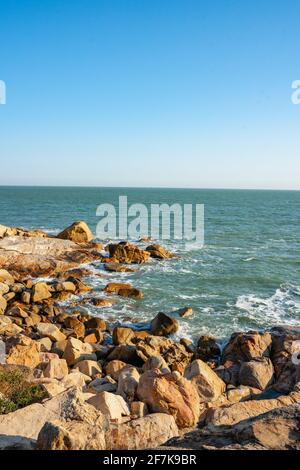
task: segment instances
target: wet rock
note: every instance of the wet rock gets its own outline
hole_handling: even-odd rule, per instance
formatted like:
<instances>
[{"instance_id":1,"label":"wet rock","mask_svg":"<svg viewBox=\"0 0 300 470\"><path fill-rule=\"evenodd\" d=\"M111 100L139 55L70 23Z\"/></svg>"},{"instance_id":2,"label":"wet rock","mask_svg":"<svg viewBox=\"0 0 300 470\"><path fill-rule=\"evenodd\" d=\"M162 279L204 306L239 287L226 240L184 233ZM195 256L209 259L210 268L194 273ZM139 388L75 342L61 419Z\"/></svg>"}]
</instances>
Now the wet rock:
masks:
<instances>
[{"instance_id":1,"label":"wet rock","mask_svg":"<svg viewBox=\"0 0 300 470\"><path fill-rule=\"evenodd\" d=\"M104 269L109 272L130 272L128 273L136 272L137 270L133 268L129 268L129 267L118 263L110 262L112 263L108 263L104 264Z\"/></svg>"},{"instance_id":2,"label":"wet rock","mask_svg":"<svg viewBox=\"0 0 300 470\"><path fill-rule=\"evenodd\" d=\"M262 359L253 360L248 362L244 362L241 366L239 373L239 384L246 385L263 390L272 384L274 379L274 368L272 363L269 358L260 358Z\"/></svg>"},{"instance_id":3,"label":"wet rock","mask_svg":"<svg viewBox=\"0 0 300 470\"><path fill-rule=\"evenodd\" d=\"M163 247L157 244L152 244L154 245L149 245L146 249L147 252L149 252L151 257L154 258L162 260L163 259L169 259L173 257L174 255Z\"/></svg>"},{"instance_id":4,"label":"wet rock","mask_svg":"<svg viewBox=\"0 0 300 470\"><path fill-rule=\"evenodd\" d=\"M74 223L69 227L64 230L57 235L57 238L72 241L76 243L87 243L93 240L95 238L94 237L91 231L85 222L80 221Z\"/></svg>"},{"instance_id":5,"label":"wet rock","mask_svg":"<svg viewBox=\"0 0 300 470\"><path fill-rule=\"evenodd\" d=\"M197 389L192 382L181 377L179 373L175 372L163 375L158 371L148 371L141 376L137 390L137 396L139 400L147 404L151 412L167 413L174 416L176 423L179 428L191 427L197 424L199 418L200 412L199 398Z\"/></svg>"},{"instance_id":6,"label":"wet rock","mask_svg":"<svg viewBox=\"0 0 300 470\"><path fill-rule=\"evenodd\" d=\"M103 290L107 293L114 293L124 297L131 297L140 299L143 298L143 293L138 289L132 287L131 284L121 283L109 283Z\"/></svg>"},{"instance_id":7,"label":"wet rock","mask_svg":"<svg viewBox=\"0 0 300 470\"><path fill-rule=\"evenodd\" d=\"M132 344L132 340L134 337L134 332L131 328L115 327L113 331L113 342L115 345L124 344Z\"/></svg>"},{"instance_id":8,"label":"wet rock","mask_svg":"<svg viewBox=\"0 0 300 470\"><path fill-rule=\"evenodd\" d=\"M108 308L115 304L116 302L112 300L104 299L95 298L91 300L91 303L95 306L99 308Z\"/></svg>"},{"instance_id":9,"label":"wet rock","mask_svg":"<svg viewBox=\"0 0 300 470\"><path fill-rule=\"evenodd\" d=\"M107 246L110 256L116 260L120 263L130 264L132 263L139 264L147 262L150 256L149 252L142 250L136 246L127 242L122 242L118 244L111 244Z\"/></svg>"},{"instance_id":10,"label":"wet rock","mask_svg":"<svg viewBox=\"0 0 300 470\"><path fill-rule=\"evenodd\" d=\"M87 330L92 329L96 329L100 331L105 331L106 329L106 323L103 319L96 317L92 317L84 323L85 326Z\"/></svg>"},{"instance_id":11,"label":"wet rock","mask_svg":"<svg viewBox=\"0 0 300 470\"><path fill-rule=\"evenodd\" d=\"M206 362L213 359L217 359L220 357L221 353L220 347L218 345L216 341L213 337L206 335L204 335L200 337L198 341L197 346L195 353L195 359L199 359L205 362Z\"/></svg>"},{"instance_id":12,"label":"wet rock","mask_svg":"<svg viewBox=\"0 0 300 470\"><path fill-rule=\"evenodd\" d=\"M151 333L157 336L167 336L171 334L175 333L178 331L179 327L178 321L161 312L151 321L150 329L151 327Z\"/></svg>"}]
</instances>

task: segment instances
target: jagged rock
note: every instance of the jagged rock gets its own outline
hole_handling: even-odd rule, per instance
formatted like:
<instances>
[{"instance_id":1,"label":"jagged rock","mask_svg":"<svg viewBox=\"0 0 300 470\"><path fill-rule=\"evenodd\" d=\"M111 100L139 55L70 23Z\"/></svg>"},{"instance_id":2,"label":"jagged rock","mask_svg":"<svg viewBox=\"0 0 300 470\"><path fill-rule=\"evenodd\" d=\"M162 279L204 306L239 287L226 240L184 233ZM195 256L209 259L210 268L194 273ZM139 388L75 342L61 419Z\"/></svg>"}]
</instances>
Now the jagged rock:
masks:
<instances>
[{"instance_id":1,"label":"jagged rock","mask_svg":"<svg viewBox=\"0 0 300 470\"><path fill-rule=\"evenodd\" d=\"M130 411L126 402L120 395L116 395L112 393L108 392L100 392L88 400L87 399L87 403L94 406L98 410L110 419L117 419L123 416L130 416Z\"/></svg>"},{"instance_id":2,"label":"jagged rock","mask_svg":"<svg viewBox=\"0 0 300 470\"><path fill-rule=\"evenodd\" d=\"M3 315L4 314L7 307L7 303L6 299L2 296L0 294L0 315Z\"/></svg>"},{"instance_id":3,"label":"jagged rock","mask_svg":"<svg viewBox=\"0 0 300 470\"><path fill-rule=\"evenodd\" d=\"M149 357L143 366L143 371L145 372L149 370L153 370L157 369L161 371L162 374L166 374L171 372L171 371L163 357L159 356L151 356L153 357Z\"/></svg>"},{"instance_id":4,"label":"jagged rock","mask_svg":"<svg viewBox=\"0 0 300 470\"><path fill-rule=\"evenodd\" d=\"M66 339L66 336L60 331L58 327L52 324L48 323L39 323L37 326L37 330L38 334L42 337L47 337L52 341L57 342L62 341Z\"/></svg>"},{"instance_id":5,"label":"jagged rock","mask_svg":"<svg viewBox=\"0 0 300 470\"><path fill-rule=\"evenodd\" d=\"M51 359L47 364L43 372L45 378L46 377L53 378L58 380L62 379L66 376L68 375L68 369L67 362L63 359Z\"/></svg>"},{"instance_id":6,"label":"jagged rock","mask_svg":"<svg viewBox=\"0 0 300 470\"><path fill-rule=\"evenodd\" d=\"M95 238L94 237L91 231L85 222L80 221L74 223L69 227L64 230L57 235L57 238L62 239L68 240L72 241L76 243L87 243L93 240Z\"/></svg>"},{"instance_id":7,"label":"jagged rock","mask_svg":"<svg viewBox=\"0 0 300 470\"><path fill-rule=\"evenodd\" d=\"M125 367L119 372L118 379L118 383L117 394L122 396L128 403L134 400L136 392L140 377L139 373L135 367Z\"/></svg>"},{"instance_id":8,"label":"jagged rock","mask_svg":"<svg viewBox=\"0 0 300 470\"><path fill-rule=\"evenodd\" d=\"M42 282L38 282L33 286L32 293L32 302L40 302L47 299L51 298L52 295L51 294L49 287L46 283Z\"/></svg>"},{"instance_id":9,"label":"jagged rock","mask_svg":"<svg viewBox=\"0 0 300 470\"><path fill-rule=\"evenodd\" d=\"M179 373L175 372L163 375L158 371L148 371L141 376L137 390L137 396L139 400L147 404L151 412L167 413L173 415L179 428L191 427L197 424L199 418L200 412L199 398L197 389L193 383L182 377Z\"/></svg>"},{"instance_id":10,"label":"jagged rock","mask_svg":"<svg viewBox=\"0 0 300 470\"><path fill-rule=\"evenodd\" d=\"M269 358L260 358L262 359L253 360L248 362L244 362L241 366L239 373L239 384L246 385L263 390L270 385L271 385L274 379L274 368L272 363Z\"/></svg>"},{"instance_id":11,"label":"jagged rock","mask_svg":"<svg viewBox=\"0 0 300 470\"><path fill-rule=\"evenodd\" d=\"M226 407L208 410L206 418L206 422L217 426L232 425L242 421L265 413L274 409L300 403L300 392L292 392L286 396L280 396L279 398L269 399L252 400L243 402L239 402Z\"/></svg>"},{"instance_id":12,"label":"jagged rock","mask_svg":"<svg viewBox=\"0 0 300 470\"><path fill-rule=\"evenodd\" d=\"M115 327L113 331L113 342L115 345L124 344L132 344L132 340L134 337L134 331L130 328Z\"/></svg>"},{"instance_id":13,"label":"jagged rock","mask_svg":"<svg viewBox=\"0 0 300 470\"><path fill-rule=\"evenodd\" d=\"M151 329L151 333L157 336L165 336L169 335L178 331L179 327L178 321L161 312L151 321L150 327Z\"/></svg>"},{"instance_id":14,"label":"jagged rock","mask_svg":"<svg viewBox=\"0 0 300 470\"><path fill-rule=\"evenodd\" d=\"M226 386L225 384L209 366L204 362L200 360L194 360L185 370L184 377L189 380L193 382L197 388L200 398L200 402L206 402L215 401L221 395L225 392Z\"/></svg>"},{"instance_id":15,"label":"jagged rock","mask_svg":"<svg viewBox=\"0 0 300 470\"><path fill-rule=\"evenodd\" d=\"M178 428L175 422L174 417L167 414L160 413L156 413L137 419L133 420L127 423L119 425L112 425L106 434L106 448L109 450L133 450L152 449L163 444L173 437L178 436Z\"/></svg>"},{"instance_id":16,"label":"jagged rock","mask_svg":"<svg viewBox=\"0 0 300 470\"><path fill-rule=\"evenodd\" d=\"M122 242L118 244L111 244L107 246L110 256L116 260L121 263L129 264L134 263L139 264L147 262L149 260L150 254L149 252L142 250L136 246L127 242Z\"/></svg>"},{"instance_id":17,"label":"jagged rock","mask_svg":"<svg viewBox=\"0 0 300 470\"><path fill-rule=\"evenodd\" d=\"M95 394L106 391L107 392L116 392L117 388L117 384L116 381L109 376L104 377L106 378L97 378L93 380L93 381L89 383L86 389L88 393L89 392Z\"/></svg>"},{"instance_id":18,"label":"jagged rock","mask_svg":"<svg viewBox=\"0 0 300 470\"><path fill-rule=\"evenodd\" d=\"M258 358L263 357L269 357L271 348L272 340L270 333L261 333L253 331L250 331L246 333L234 333L231 337L229 342L226 346L223 353L222 358L222 364L226 361L231 361L235 363L247 361Z\"/></svg>"},{"instance_id":19,"label":"jagged rock","mask_svg":"<svg viewBox=\"0 0 300 470\"><path fill-rule=\"evenodd\" d=\"M73 336L79 339L83 339L85 336L85 327L83 323L76 318L71 316L68 316L64 321L64 326L69 329L72 330L72 336Z\"/></svg>"},{"instance_id":20,"label":"jagged rock","mask_svg":"<svg viewBox=\"0 0 300 470\"><path fill-rule=\"evenodd\" d=\"M150 255L152 258L161 259L169 259L174 257L174 255L163 247L157 244L152 244L154 245L149 245L146 249L146 251L150 253Z\"/></svg>"},{"instance_id":21,"label":"jagged rock","mask_svg":"<svg viewBox=\"0 0 300 470\"><path fill-rule=\"evenodd\" d=\"M85 375L79 371L75 369L73 369L61 382L65 389L68 389L74 387L81 389L85 386L87 382L91 381L90 377Z\"/></svg>"},{"instance_id":22,"label":"jagged rock","mask_svg":"<svg viewBox=\"0 0 300 470\"><path fill-rule=\"evenodd\" d=\"M102 308L108 308L115 304L115 301L106 299L95 298L90 300L89 300L95 307Z\"/></svg>"},{"instance_id":23,"label":"jagged rock","mask_svg":"<svg viewBox=\"0 0 300 470\"><path fill-rule=\"evenodd\" d=\"M90 377L93 377L98 375L99 373L101 376L102 370L100 365L98 362L89 360L83 360L75 364L74 369L77 369L82 373Z\"/></svg>"},{"instance_id":24,"label":"jagged rock","mask_svg":"<svg viewBox=\"0 0 300 470\"><path fill-rule=\"evenodd\" d=\"M112 360L105 365L105 368L106 374L114 378L115 379L117 379L121 370L128 365L124 362L119 360Z\"/></svg>"},{"instance_id":25,"label":"jagged rock","mask_svg":"<svg viewBox=\"0 0 300 470\"><path fill-rule=\"evenodd\" d=\"M7 352L7 356L6 360L7 364L13 364L26 366L32 368L36 367L40 362L40 355L39 348L36 342L29 338L23 335L13 338L13 343ZM7 342L5 346L8 346Z\"/></svg>"},{"instance_id":26,"label":"jagged rock","mask_svg":"<svg viewBox=\"0 0 300 470\"><path fill-rule=\"evenodd\" d=\"M206 335L204 335L200 337L198 341L197 346L194 357L203 361L206 362L213 359L217 359L221 354L221 350L216 341L213 337Z\"/></svg>"},{"instance_id":27,"label":"jagged rock","mask_svg":"<svg viewBox=\"0 0 300 470\"><path fill-rule=\"evenodd\" d=\"M137 270L133 268L128 268L130 267L117 263L112 262L104 264L104 269L109 272L132 272L130 273L138 271Z\"/></svg>"},{"instance_id":28,"label":"jagged rock","mask_svg":"<svg viewBox=\"0 0 300 470\"><path fill-rule=\"evenodd\" d=\"M107 293L114 293L121 296L126 297L131 297L140 299L143 298L143 294L139 289L133 288L131 284L121 283L109 283L103 290Z\"/></svg>"},{"instance_id":29,"label":"jagged rock","mask_svg":"<svg viewBox=\"0 0 300 470\"><path fill-rule=\"evenodd\" d=\"M130 410L132 419L136 419L141 418L149 414L148 409L146 404L140 401L134 401L130 403Z\"/></svg>"},{"instance_id":30,"label":"jagged rock","mask_svg":"<svg viewBox=\"0 0 300 470\"><path fill-rule=\"evenodd\" d=\"M272 348L271 359L275 369L276 383L274 387L280 392L285 393L292 391L300 376L299 366L294 361L294 355L300 352L300 327L276 327L271 330L272 338Z\"/></svg>"},{"instance_id":31,"label":"jagged rock","mask_svg":"<svg viewBox=\"0 0 300 470\"><path fill-rule=\"evenodd\" d=\"M5 269L0 269L0 282L5 284L9 286L11 286L13 285L15 281L13 276Z\"/></svg>"},{"instance_id":32,"label":"jagged rock","mask_svg":"<svg viewBox=\"0 0 300 470\"><path fill-rule=\"evenodd\" d=\"M78 362L86 359L96 361L97 357L93 350L92 346L77 339L72 337L68 338L63 355L63 358L66 359L68 366L73 366Z\"/></svg>"}]
</instances>

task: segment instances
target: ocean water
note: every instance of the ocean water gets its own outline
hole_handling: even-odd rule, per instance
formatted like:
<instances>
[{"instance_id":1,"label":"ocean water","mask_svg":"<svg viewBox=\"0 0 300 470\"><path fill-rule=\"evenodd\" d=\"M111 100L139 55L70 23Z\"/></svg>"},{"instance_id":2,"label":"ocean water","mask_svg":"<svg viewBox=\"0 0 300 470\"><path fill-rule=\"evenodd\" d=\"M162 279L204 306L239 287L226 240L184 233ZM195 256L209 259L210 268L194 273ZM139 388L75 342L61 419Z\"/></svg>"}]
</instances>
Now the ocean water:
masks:
<instances>
[{"instance_id":1,"label":"ocean water","mask_svg":"<svg viewBox=\"0 0 300 470\"><path fill-rule=\"evenodd\" d=\"M137 273L106 273L100 263L93 267L94 272L104 277L94 276L88 279L95 289L95 296L102 297L102 290L107 282L116 281L129 282L143 291L145 296L143 300L117 299L118 303L110 308L100 310L88 305L87 310L114 323L142 328L160 311L167 312L190 305L195 312L192 317L180 321L181 327L177 336L194 337L209 333L221 340L226 338L234 331L269 328L276 325L300 325L300 191L222 190L103 188L0 187L0 224L31 229L39 228L54 234L77 220L85 220L94 232L99 219L96 215L96 209L99 204L110 203L118 207L118 197L125 194L128 198L128 204L143 203L148 206L154 203L205 204L205 244L202 248L196 243L183 244L176 239L161 243L177 255L176 259L160 262L154 261L139 267Z\"/></svg>"}]
</instances>

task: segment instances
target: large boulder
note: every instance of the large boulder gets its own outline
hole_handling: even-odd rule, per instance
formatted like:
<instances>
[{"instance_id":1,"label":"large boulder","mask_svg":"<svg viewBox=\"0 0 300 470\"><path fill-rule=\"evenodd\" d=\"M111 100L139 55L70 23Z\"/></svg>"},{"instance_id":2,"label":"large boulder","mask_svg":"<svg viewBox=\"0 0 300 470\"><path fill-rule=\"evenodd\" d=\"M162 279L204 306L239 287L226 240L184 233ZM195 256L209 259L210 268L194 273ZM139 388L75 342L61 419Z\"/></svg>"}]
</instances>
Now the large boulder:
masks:
<instances>
[{"instance_id":1,"label":"large boulder","mask_svg":"<svg viewBox=\"0 0 300 470\"><path fill-rule=\"evenodd\" d=\"M115 260L121 263L129 264L134 263L139 264L144 263L148 261L150 256L150 253L144 250L142 250L136 246L127 242L121 242L118 244L108 244L107 248L111 257Z\"/></svg>"},{"instance_id":2,"label":"large boulder","mask_svg":"<svg viewBox=\"0 0 300 470\"><path fill-rule=\"evenodd\" d=\"M241 366L239 373L239 384L245 385L263 390L272 384L274 379L274 368L272 363L269 358L260 358L262 359L253 360L248 362L244 362Z\"/></svg>"},{"instance_id":3,"label":"large boulder","mask_svg":"<svg viewBox=\"0 0 300 470\"><path fill-rule=\"evenodd\" d=\"M196 350L194 355L195 359L199 359L206 362L210 360L214 360L218 359L221 354L221 350L215 339L213 337L206 335L204 335L200 337L198 341Z\"/></svg>"},{"instance_id":4,"label":"large boulder","mask_svg":"<svg viewBox=\"0 0 300 470\"><path fill-rule=\"evenodd\" d=\"M132 287L132 285L128 283L110 283L104 288L104 292L109 293L114 293L120 295L118 296L133 298L142 299L144 296L142 292L139 289Z\"/></svg>"},{"instance_id":5,"label":"large boulder","mask_svg":"<svg viewBox=\"0 0 300 470\"><path fill-rule=\"evenodd\" d=\"M169 335L177 332L179 328L179 324L177 320L175 318L171 318L171 317L162 312L160 312L151 322L150 326L151 332L153 335L160 336L167 336Z\"/></svg>"},{"instance_id":6,"label":"large boulder","mask_svg":"<svg viewBox=\"0 0 300 470\"><path fill-rule=\"evenodd\" d=\"M113 342L115 345L124 344L132 344L132 340L135 336L134 331L130 328L119 327L115 327L113 331Z\"/></svg>"},{"instance_id":7,"label":"large boulder","mask_svg":"<svg viewBox=\"0 0 300 470\"><path fill-rule=\"evenodd\" d=\"M235 363L238 363L262 357L269 357L271 349L272 341L272 337L270 333L263 333L252 331L245 333L234 333L231 337L229 342L226 346L223 352L222 359L222 363L227 361L231 361Z\"/></svg>"},{"instance_id":8,"label":"large boulder","mask_svg":"<svg viewBox=\"0 0 300 470\"><path fill-rule=\"evenodd\" d=\"M52 341L57 342L62 341L66 339L66 336L61 332L57 326L50 323L39 323L37 326L37 331L41 338L47 337L48 338Z\"/></svg>"},{"instance_id":9,"label":"large boulder","mask_svg":"<svg viewBox=\"0 0 300 470\"><path fill-rule=\"evenodd\" d=\"M94 237L91 231L86 223L82 221L79 221L74 223L70 226L58 234L57 237L58 238L72 241L76 243L88 243L94 239Z\"/></svg>"},{"instance_id":10,"label":"large boulder","mask_svg":"<svg viewBox=\"0 0 300 470\"><path fill-rule=\"evenodd\" d=\"M211 368L204 362L200 360L194 360L186 369L184 375L185 378L193 382L197 388L200 398L200 402L206 402L215 401L221 395L225 392L226 388L225 384Z\"/></svg>"},{"instance_id":11,"label":"large boulder","mask_svg":"<svg viewBox=\"0 0 300 470\"><path fill-rule=\"evenodd\" d=\"M13 338L11 343L6 343L7 351L7 355L6 360L7 364L11 364L27 366L27 367L34 368L39 365L41 361L40 356L40 349L38 343L29 338L23 335Z\"/></svg>"},{"instance_id":12,"label":"large boulder","mask_svg":"<svg viewBox=\"0 0 300 470\"><path fill-rule=\"evenodd\" d=\"M68 339L64 350L63 357L67 362L68 366L74 366L78 362L84 360L89 360L96 361L98 356L93 352L93 348L89 343L84 343L76 338L70 337Z\"/></svg>"},{"instance_id":13,"label":"large boulder","mask_svg":"<svg viewBox=\"0 0 300 470\"><path fill-rule=\"evenodd\" d=\"M272 345L271 360L274 365L276 381L275 389L283 393L287 393L293 390L295 385L300 379L300 370L299 361L295 359L300 352L300 327L276 327L271 330L272 338Z\"/></svg>"},{"instance_id":14,"label":"large boulder","mask_svg":"<svg viewBox=\"0 0 300 470\"><path fill-rule=\"evenodd\" d=\"M165 413L173 415L179 428L191 427L197 424L200 413L200 407L197 389L193 383L184 378L177 372L163 375L157 370L146 372L141 376L137 390L137 397L147 405L152 413Z\"/></svg>"},{"instance_id":15,"label":"large boulder","mask_svg":"<svg viewBox=\"0 0 300 470\"><path fill-rule=\"evenodd\" d=\"M48 285L44 282L38 282L33 286L32 293L32 302L41 302L41 301L49 299L52 296Z\"/></svg>"},{"instance_id":16,"label":"large boulder","mask_svg":"<svg viewBox=\"0 0 300 470\"><path fill-rule=\"evenodd\" d=\"M54 358L49 361L46 366L43 372L44 377L52 378L60 380L67 376L68 374L68 369L67 362L63 359Z\"/></svg>"}]
</instances>

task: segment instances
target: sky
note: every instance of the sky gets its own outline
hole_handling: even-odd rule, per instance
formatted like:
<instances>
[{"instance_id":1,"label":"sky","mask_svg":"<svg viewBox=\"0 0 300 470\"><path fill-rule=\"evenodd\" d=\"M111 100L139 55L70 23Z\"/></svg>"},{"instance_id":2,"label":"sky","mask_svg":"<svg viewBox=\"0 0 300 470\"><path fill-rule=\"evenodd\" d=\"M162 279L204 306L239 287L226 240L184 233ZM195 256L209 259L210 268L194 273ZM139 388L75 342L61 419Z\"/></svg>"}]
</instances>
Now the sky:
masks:
<instances>
[{"instance_id":1,"label":"sky","mask_svg":"<svg viewBox=\"0 0 300 470\"><path fill-rule=\"evenodd\" d=\"M0 105L0 185L44 185L231 188L300 189L300 106L292 103L292 82L300 79L300 33L299 24L300 2L279 0L52 0L0 0L0 79L6 83L6 105Z\"/></svg>"}]
</instances>

